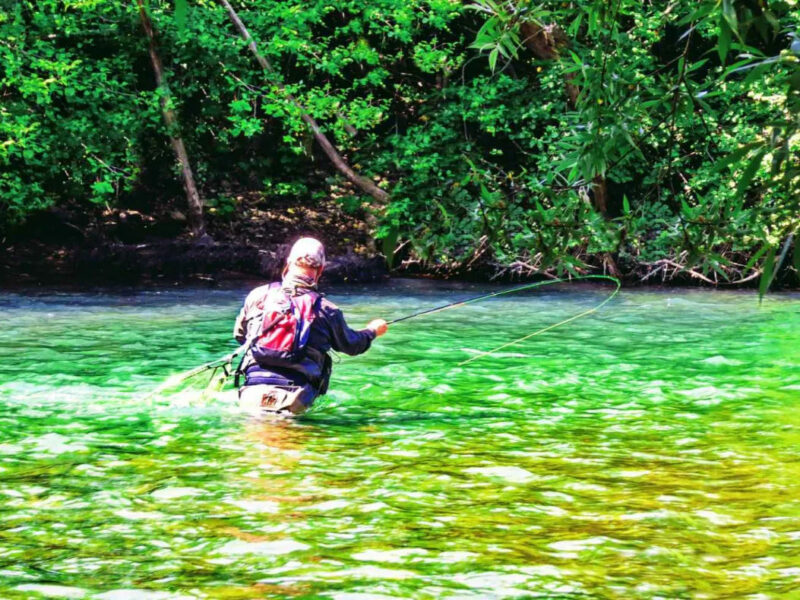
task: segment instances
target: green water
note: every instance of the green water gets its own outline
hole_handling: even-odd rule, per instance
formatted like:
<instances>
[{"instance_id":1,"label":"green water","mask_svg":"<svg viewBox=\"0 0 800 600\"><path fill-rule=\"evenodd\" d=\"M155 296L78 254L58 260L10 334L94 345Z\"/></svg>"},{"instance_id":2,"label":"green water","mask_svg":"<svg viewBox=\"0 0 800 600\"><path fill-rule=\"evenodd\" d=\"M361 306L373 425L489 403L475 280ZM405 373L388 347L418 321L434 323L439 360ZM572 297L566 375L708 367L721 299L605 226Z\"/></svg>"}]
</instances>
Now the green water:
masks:
<instances>
[{"instance_id":1,"label":"green water","mask_svg":"<svg viewBox=\"0 0 800 600\"><path fill-rule=\"evenodd\" d=\"M367 355L336 364L331 395L307 417L296 421L260 422L239 413L220 398L203 404L180 394L144 404L139 398L166 377L235 348L227 336L245 290L42 295L0 294L0 598L99 598L104 600L198 598L799 598L800 582L800 296L772 296L760 308L753 295L682 291L625 291L599 313L459 369L458 361L591 307L602 300L605 287L544 288L512 298L501 298L397 325ZM491 288L396 282L389 286L341 290L331 294L357 326L376 316L394 317Z\"/></svg>"}]
</instances>

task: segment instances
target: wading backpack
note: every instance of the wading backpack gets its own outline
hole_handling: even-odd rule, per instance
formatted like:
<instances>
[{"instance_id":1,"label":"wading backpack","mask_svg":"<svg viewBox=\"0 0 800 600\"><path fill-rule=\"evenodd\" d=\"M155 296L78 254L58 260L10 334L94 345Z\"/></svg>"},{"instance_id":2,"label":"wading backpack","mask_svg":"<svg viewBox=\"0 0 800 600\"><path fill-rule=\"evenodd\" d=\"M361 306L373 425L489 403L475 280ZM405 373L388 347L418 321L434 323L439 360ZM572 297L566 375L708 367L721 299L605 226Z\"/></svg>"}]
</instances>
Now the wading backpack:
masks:
<instances>
[{"instance_id":1,"label":"wading backpack","mask_svg":"<svg viewBox=\"0 0 800 600\"><path fill-rule=\"evenodd\" d=\"M256 308L262 312L261 323L251 347L252 356L261 366L286 366L299 363L305 357L311 324L318 310L321 296L313 291L297 296L291 296L281 288L280 283L270 287L264 299L257 304Z\"/></svg>"}]
</instances>

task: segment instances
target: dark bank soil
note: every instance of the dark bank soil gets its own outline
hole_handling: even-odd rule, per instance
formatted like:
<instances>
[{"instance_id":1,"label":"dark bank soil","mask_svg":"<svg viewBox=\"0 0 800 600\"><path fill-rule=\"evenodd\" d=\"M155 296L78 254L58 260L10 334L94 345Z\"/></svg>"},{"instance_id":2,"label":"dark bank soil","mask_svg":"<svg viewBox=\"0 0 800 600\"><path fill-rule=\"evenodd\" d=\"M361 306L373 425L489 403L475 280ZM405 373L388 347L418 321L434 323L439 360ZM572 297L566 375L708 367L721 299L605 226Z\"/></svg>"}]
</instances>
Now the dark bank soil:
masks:
<instances>
[{"instance_id":1,"label":"dark bank soil","mask_svg":"<svg viewBox=\"0 0 800 600\"><path fill-rule=\"evenodd\" d=\"M371 249L373 244L363 217L344 212L339 204L329 199L298 208L295 202L268 201L258 196L237 196L235 211L210 207L208 214L208 235L198 240L185 235L185 216L175 212L154 216L132 211L108 211L90 219L63 210L44 213L33 219L3 242L0 257L0 284L6 286L68 284L124 284L203 281L211 283L233 279L272 278L278 276L292 242L302 236L314 236L325 242L329 262L324 277L329 282L363 282L380 280L388 275L385 260Z\"/></svg>"},{"instance_id":2,"label":"dark bank soil","mask_svg":"<svg viewBox=\"0 0 800 600\"><path fill-rule=\"evenodd\" d=\"M278 278L291 244L301 236L315 236L325 243L329 261L324 276L324 283L377 281L389 276L385 258L376 251L364 211L345 212L339 202L330 199L310 200L299 206L296 197L282 201L253 193L232 196L232 204L208 207L207 218L208 235L198 240L187 236L185 216L175 211L150 214L134 211L107 211L87 216L85 209L70 211L62 209L39 214L6 238L0 238L0 287L70 285L129 285L190 282L213 284L229 280ZM658 264L628 264L607 255L583 257L592 272L616 275L627 285L686 285L724 288L758 287L758 278L714 282L702 274L665 259ZM492 261L482 240L476 240L475 257L462 264L428 265L401 255L396 262L402 267L396 272L405 276L447 278L477 281L518 281L554 277L554 271L544 275L523 261L502 266ZM794 270L786 267L775 277L775 289L796 289L800 283Z\"/></svg>"}]
</instances>

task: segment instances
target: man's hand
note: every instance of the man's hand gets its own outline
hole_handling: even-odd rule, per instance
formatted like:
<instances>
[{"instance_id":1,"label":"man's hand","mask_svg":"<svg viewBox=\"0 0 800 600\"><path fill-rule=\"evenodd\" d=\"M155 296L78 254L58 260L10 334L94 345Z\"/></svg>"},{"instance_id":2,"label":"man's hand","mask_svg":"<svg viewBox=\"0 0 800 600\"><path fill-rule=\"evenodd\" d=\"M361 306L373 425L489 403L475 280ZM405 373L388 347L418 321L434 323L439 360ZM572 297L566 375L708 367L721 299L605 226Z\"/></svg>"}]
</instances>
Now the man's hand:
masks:
<instances>
[{"instance_id":1,"label":"man's hand","mask_svg":"<svg viewBox=\"0 0 800 600\"><path fill-rule=\"evenodd\" d=\"M388 331L388 326L386 321L382 319L376 319L367 324L367 329L373 330L378 338L383 335Z\"/></svg>"}]
</instances>

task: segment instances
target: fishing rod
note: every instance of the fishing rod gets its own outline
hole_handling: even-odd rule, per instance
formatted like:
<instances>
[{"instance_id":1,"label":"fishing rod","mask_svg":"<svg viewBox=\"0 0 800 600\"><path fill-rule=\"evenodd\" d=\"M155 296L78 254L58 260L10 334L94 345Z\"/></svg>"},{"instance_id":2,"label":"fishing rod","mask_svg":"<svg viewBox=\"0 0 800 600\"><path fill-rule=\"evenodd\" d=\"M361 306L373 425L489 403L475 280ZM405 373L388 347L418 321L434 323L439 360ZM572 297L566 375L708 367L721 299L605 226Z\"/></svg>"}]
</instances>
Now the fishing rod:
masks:
<instances>
[{"instance_id":1,"label":"fishing rod","mask_svg":"<svg viewBox=\"0 0 800 600\"><path fill-rule=\"evenodd\" d=\"M161 384L144 397L143 400L147 400L167 389L174 387L189 379L213 369L212 375L208 385L210 387L218 369L222 368L224 377L222 383L230 376L233 361L248 347L247 341L234 351L226 355L204 364L184 372L178 373L169 377Z\"/></svg>"},{"instance_id":2,"label":"fishing rod","mask_svg":"<svg viewBox=\"0 0 800 600\"><path fill-rule=\"evenodd\" d=\"M604 275L587 275L574 277L571 280L591 279L601 279L614 282L616 286L614 291L598 305L592 308L554 324L547 326L512 341L476 355L457 364L457 366L463 366L484 357L495 353L499 351L561 326L598 311L615 297L619 292L621 288L621 283L617 278ZM538 286L547 285L565 281L566 280L551 280L553 281L538 282Z\"/></svg>"},{"instance_id":3,"label":"fishing rod","mask_svg":"<svg viewBox=\"0 0 800 600\"><path fill-rule=\"evenodd\" d=\"M613 282L615 286L614 291L599 304L590 309L551 325L542 328L490 350L478 354L457 364L460 367L541 334L588 315L597 311L612 300L619 292L621 288L621 282L615 277L604 275L585 275L568 278L561 278L522 285L507 289L480 295L465 300L453 302L440 306L422 310L387 322L388 325L462 306L483 300L539 287L578 280L601 280ZM324 406L324 400L315 403L311 410L318 410Z\"/></svg>"},{"instance_id":4,"label":"fishing rod","mask_svg":"<svg viewBox=\"0 0 800 600\"><path fill-rule=\"evenodd\" d=\"M548 285L578 280L597 279L611 281L617 285L615 292L602 304L595 308L592 312L600 307L611 299L619 290L621 285L618 279L605 275L586 275L582 276L576 276L569 278L558 278L550 280L526 284L473 297L465 300L453 302L448 304L419 311L387 322L387 326L414 318L439 312L495 297L510 294Z\"/></svg>"},{"instance_id":5,"label":"fishing rod","mask_svg":"<svg viewBox=\"0 0 800 600\"><path fill-rule=\"evenodd\" d=\"M414 318L439 312L472 303L489 298L526 290L536 286L543 282L537 282L537 283L521 285L507 290L498 291L474 297L466 300L453 302L442 306L430 308L389 321L386 325L391 325Z\"/></svg>"},{"instance_id":6,"label":"fishing rod","mask_svg":"<svg viewBox=\"0 0 800 600\"><path fill-rule=\"evenodd\" d=\"M588 315L597 311L610 301L619 293L621 286L620 280L606 275L584 275L567 278L561 278L531 283L489 293L435 307L426 309L391 320L386 325L393 325L401 322L478 302L484 300L549 285L579 280L601 280L610 281L616 284L616 288L603 302L592 308L559 322L540 329L532 333L509 342L488 351L482 352L458 364L462 366L531 338ZM232 362L249 347L250 343L246 342L234 351L224 356L184 372L171 376L145 397L149 398L165 390L212 369L214 370L209 385L210 386L218 369L223 368L223 383L231 373Z\"/></svg>"}]
</instances>

